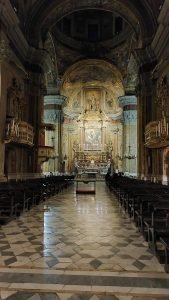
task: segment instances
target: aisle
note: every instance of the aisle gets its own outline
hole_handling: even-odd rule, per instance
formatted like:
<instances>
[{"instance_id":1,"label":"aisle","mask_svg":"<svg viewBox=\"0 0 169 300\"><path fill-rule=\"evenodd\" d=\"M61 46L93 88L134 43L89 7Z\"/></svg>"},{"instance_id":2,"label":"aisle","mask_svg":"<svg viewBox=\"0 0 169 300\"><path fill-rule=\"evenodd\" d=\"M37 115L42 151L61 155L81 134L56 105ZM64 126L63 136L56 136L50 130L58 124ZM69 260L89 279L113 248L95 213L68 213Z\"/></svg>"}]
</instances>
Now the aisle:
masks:
<instances>
[{"instance_id":1,"label":"aisle","mask_svg":"<svg viewBox=\"0 0 169 300\"><path fill-rule=\"evenodd\" d=\"M46 202L34 208L6 226L1 227L0 234L0 278L1 298L8 300L6 292L15 293L8 299L12 300L18 299L22 300L29 299L33 300L46 299L77 299L71 295L82 293L89 295L79 299L123 299L128 300L131 296L144 294L144 300L147 295L169 296L169 276L163 272L163 268L149 250L145 241L135 227L125 215L120 212L118 204L114 196L110 194L103 182L98 182L96 195L76 195L73 187L51 198ZM45 293L34 295L38 292L58 293L49 295ZM24 296L15 292L24 290ZM126 298L119 298L119 293ZM112 297L115 293L117 298ZM110 298L105 297L110 294ZM92 295L96 293L97 297Z\"/></svg>"}]
</instances>

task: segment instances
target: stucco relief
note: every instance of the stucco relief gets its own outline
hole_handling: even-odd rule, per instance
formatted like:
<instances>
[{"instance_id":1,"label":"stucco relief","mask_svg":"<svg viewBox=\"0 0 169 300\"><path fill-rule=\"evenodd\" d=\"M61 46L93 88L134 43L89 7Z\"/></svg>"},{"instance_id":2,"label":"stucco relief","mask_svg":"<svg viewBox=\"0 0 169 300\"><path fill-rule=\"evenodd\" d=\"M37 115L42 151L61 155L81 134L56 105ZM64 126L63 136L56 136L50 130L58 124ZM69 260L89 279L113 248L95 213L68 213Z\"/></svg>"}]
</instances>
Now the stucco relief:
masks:
<instances>
[{"instance_id":1,"label":"stucco relief","mask_svg":"<svg viewBox=\"0 0 169 300\"><path fill-rule=\"evenodd\" d=\"M117 101L113 95L113 94L107 91L105 93L105 109L109 111L111 110L111 111L115 113L120 108L116 107L119 105L117 105Z\"/></svg>"},{"instance_id":2,"label":"stucco relief","mask_svg":"<svg viewBox=\"0 0 169 300\"><path fill-rule=\"evenodd\" d=\"M8 61L8 58L9 60L11 54L10 51L9 42L6 40L0 37L0 62L7 61Z\"/></svg>"},{"instance_id":3,"label":"stucco relief","mask_svg":"<svg viewBox=\"0 0 169 300\"><path fill-rule=\"evenodd\" d=\"M72 105L71 106L74 111L78 111L81 110L81 93L79 92L77 93L76 94L72 100Z\"/></svg>"}]
</instances>

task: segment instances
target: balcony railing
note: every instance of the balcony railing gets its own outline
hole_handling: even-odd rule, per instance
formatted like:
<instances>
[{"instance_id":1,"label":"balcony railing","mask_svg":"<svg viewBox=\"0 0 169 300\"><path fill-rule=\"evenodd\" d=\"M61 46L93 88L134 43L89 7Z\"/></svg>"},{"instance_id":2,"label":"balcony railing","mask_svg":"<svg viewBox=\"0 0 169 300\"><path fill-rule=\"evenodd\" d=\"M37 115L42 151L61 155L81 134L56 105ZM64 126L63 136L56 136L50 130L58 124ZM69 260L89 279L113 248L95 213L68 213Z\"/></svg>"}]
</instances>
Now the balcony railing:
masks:
<instances>
[{"instance_id":1,"label":"balcony railing","mask_svg":"<svg viewBox=\"0 0 169 300\"><path fill-rule=\"evenodd\" d=\"M149 148L160 148L165 147L169 145L169 138L167 126L166 125L166 130L162 130L162 124L160 127L160 122L158 121L153 121L149 123L148 123L145 128L145 146Z\"/></svg>"},{"instance_id":2,"label":"balcony railing","mask_svg":"<svg viewBox=\"0 0 169 300\"><path fill-rule=\"evenodd\" d=\"M34 132L34 130L32 126L26 122L20 121L18 122L13 119L7 125L5 139L5 143L12 143L22 144L26 145L33 146Z\"/></svg>"}]
</instances>

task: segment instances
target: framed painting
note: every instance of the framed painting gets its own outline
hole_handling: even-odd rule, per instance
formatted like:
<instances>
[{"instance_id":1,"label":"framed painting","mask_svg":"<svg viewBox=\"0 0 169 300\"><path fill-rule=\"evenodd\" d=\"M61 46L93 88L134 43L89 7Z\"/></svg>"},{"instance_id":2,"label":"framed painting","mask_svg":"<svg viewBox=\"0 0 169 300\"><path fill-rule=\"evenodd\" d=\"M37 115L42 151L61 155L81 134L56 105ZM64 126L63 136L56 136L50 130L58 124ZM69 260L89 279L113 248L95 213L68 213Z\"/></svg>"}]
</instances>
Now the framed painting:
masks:
<instances>
[{"instance_id":1,"label":"framed painting","mask_svg":"<svg viewBox=\"0 0 169 300\"><path fill-rule=\"evenodd\" d=\"M100 150L101 148L101 129L97 128L88 128L86 129L85 130L85 150Z\"/></svg>"}]
</instances>

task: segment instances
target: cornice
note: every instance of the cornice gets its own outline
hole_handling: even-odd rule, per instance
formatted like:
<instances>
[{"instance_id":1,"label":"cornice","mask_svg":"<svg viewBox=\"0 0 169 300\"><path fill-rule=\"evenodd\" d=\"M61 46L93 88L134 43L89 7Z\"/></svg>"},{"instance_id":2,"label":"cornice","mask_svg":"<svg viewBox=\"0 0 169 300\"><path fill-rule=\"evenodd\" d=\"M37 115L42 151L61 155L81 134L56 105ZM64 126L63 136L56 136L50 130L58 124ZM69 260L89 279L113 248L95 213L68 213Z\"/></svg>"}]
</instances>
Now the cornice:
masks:
<instances>
[{"instance_id":1,"label":"cornice","mask_svg":"<svg viewBox=\"0 0 169 300\"><path fill-rule=\"evenodd\" d=\"M127 95L129 96L125 95L127 96L122 96L118 98L119 104L120 107L124 108L126 106L131 105L129 106L133 105L137 105L137 97L134 95Z\"/></svg>"},{"instance_id":2,"label":"cornice","mask_svg":"<svg viewBox=\"0 0 169 300\"><path fill-rule=\"evenodd\" d=\"M65 102L67 97L63 95L47 95L45 96L44 97L44 105L63 105Z\"/></svg>"}]
</instances>

